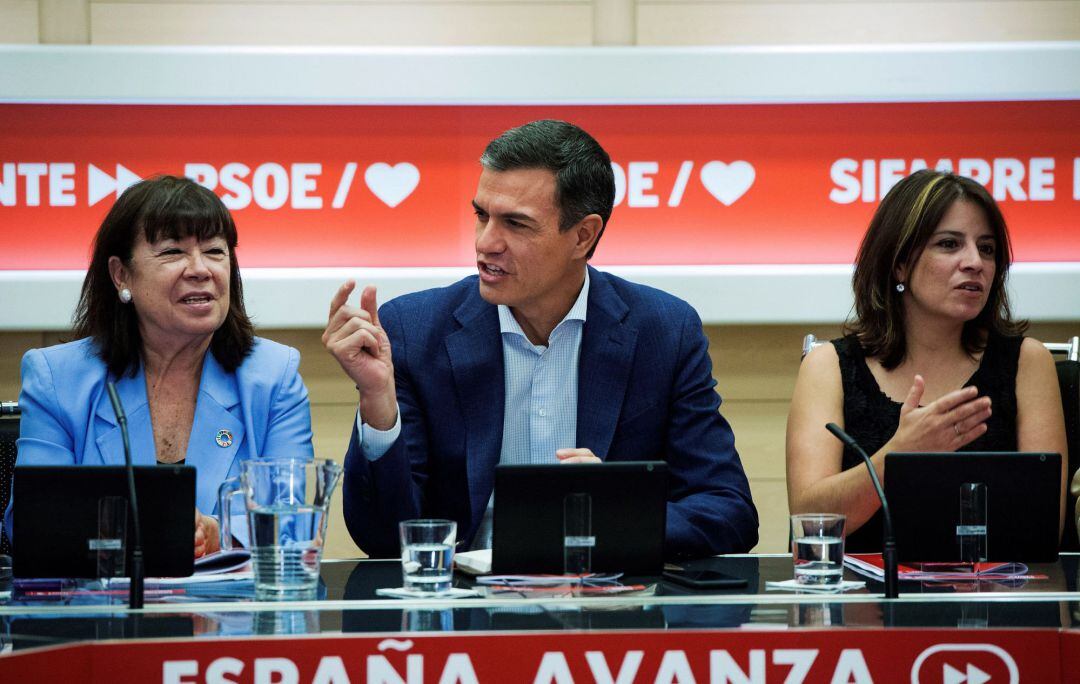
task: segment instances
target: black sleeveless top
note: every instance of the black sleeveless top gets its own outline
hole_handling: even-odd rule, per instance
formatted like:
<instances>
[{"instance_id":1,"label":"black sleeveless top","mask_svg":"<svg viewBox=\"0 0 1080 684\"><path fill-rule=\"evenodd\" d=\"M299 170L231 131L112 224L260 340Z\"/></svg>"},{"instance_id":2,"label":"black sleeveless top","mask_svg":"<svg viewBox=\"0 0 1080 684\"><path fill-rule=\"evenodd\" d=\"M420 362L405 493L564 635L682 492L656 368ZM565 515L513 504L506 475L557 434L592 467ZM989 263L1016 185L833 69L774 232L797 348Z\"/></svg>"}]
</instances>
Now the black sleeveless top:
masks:
<instances>
[{"instance_id":1,"label":"black sleeveless top","mask_svg":"<svg viewBox=\"0 0 1080 684\"><path fill-rule=\"evenodd\" d=\"M844 396L843 405L845 430L872 456L894 435L899 423L901 403L895 402L882 392L867 364L862 348L854 334L832 341L838 355ZM959 451L1017 451L1015 385L1022 337L990 333L979 367L964 385L976 385L980 396L989 396L992 401L992 414L987 423L988 431ZM882 544L882 516L879 509L862 527L846 537L845 552L879 552ZM852 450L845 446L842 461L842 469L865 468L864 461Z\"/></svg>"}]
</instances>

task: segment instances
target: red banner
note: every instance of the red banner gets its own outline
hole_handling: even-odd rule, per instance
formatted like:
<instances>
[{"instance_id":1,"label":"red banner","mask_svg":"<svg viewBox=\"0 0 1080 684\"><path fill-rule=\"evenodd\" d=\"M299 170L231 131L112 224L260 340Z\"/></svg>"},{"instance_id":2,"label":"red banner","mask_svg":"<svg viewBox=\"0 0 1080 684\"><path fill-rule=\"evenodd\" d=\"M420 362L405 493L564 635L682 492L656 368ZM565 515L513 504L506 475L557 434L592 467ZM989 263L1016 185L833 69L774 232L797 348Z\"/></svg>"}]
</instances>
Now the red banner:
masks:
<instances>
[{"instance_id":1,"label":"red banner","mask_svg":"<svg viewBox=\"0 0 1080 684\"><path fill-rule=\"evenodd\" d=\"M0 678L12 682L59 681L74 677L84 682L134 681L190 684L205 682L321 682L383 684L479 684L483 682L557 684L580 682L690 684L697 682L796 683L833 682L910 682L914 684L1065 682L1066 672L1061 670L1063 649L1075 646L1075 635L1054 630L837 630L679 632L675 631L505 634L403 634L392 637L334 637L100 642L0 656Z\"/></svg>"},{"instance_id":2,"label":"red banner","mask_svg":"<svg viewBox=\"0 0 1080 684\"><path fill-rule=\"evenodd\" d=\"M665 106L360 106L0 105L0 223L5 247L0 253L0 269L76 269L85 267L90 237L118 192L136 180L156 173L186 174L215 189L234 213L241 233L240 262L247 267L390 266L472 265L472 199L479 171L477 160L487 141L505 129L536 118L553 117L574 121L592 133L611 153L618 181L619 203L596 257L599 265L850 263L868 219L884 192L906 174L921 167L948 168L982 181L1000 201L1011 226L1018 261L1080 261L1080 101L1022 102Z\"/></svg>"},{"instance_id":3,"label":"red banner","mask_svg":"<svg viewBox=\"0 0 1080 684\"><path fill-rule=\"evenodd\" d=\"M1080 677L1080 631L1074 630L1062 632L1061 641L1061 673L1067 673L1074 678ZM1075 611L1073 614L1075 620Z\"/></svg>"}]
</instances>

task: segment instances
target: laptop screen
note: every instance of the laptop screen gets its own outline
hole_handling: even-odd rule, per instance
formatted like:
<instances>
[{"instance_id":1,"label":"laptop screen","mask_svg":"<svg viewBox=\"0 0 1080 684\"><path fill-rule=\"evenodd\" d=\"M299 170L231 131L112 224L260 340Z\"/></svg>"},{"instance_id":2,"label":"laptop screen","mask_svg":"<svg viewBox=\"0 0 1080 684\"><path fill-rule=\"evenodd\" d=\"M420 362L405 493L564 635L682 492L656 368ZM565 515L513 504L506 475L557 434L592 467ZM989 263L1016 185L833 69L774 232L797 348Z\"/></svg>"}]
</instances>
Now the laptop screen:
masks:
<instances>
[{"instance_id":1,"label":"laptop screen","mask_svg":"<svg viewBox=\"0 0 1080 684\"><path fill-rule=\"evenodd\" d=\"M13 573L15 577L93 578L98 576L98 549L103 548L99 533L99 513L103 499L118 498L126 502L128 494L126 470L123 466L16 466L13 483ZM189 576L193 571L194 542L195 468L188 466L158 466L135 466L134 475L139 504L145 572L148 577ZM132 521L127 518L125 546L125 574L131 570Z\"/></svg>"},{"instance_id":2,"label":"laptop screen","mask_svg":"<svg viewBox=\"0 0 1080 684\"><path fill-rule=\"evenodd\" d=\"M498 574L564 573L564 538L578 539L577 548L584 554L587 548L591 572L620 572L645 575L659 574L662 569L666 520L667 464L660 461L642 461L587 464L501 465L496 467L493 531L492 571ZM587 514L588 524L582 522Z\"/></svg>"},{"instance_id":3,"label":"laptop screen","mask_svg":"<svg viewBox=\"0 0 1080 684\"><path fill-rule=\"evenodd\" d=\"M962 491L970 491L971 485L981 485L985 498L987 560L993 561L1048 562L1056 560L1059 540L1061 455L1051 453L984 452L888 453L885 460L885 492L891 509L899 561L904 562L948 562L961 560L960 544L965 528L961 515Z\"/></svg>"}]
</instances>

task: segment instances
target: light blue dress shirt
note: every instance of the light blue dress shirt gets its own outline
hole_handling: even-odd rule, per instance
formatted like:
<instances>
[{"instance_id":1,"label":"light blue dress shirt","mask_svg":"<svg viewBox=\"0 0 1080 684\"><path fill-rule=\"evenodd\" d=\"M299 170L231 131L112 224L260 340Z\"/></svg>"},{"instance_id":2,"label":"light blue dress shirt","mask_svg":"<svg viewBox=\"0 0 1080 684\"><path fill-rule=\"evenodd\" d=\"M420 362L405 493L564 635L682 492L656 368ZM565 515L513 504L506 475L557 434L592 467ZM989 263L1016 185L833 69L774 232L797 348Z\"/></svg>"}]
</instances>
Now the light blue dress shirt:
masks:
<instances>
[{"instance_id":1,"label":"light blue dress shirt","mask_svg":"<svg viewBox=\"0 0 1080 684\"><path fill-rule=\"evenodd\" d=\"M533 464L556 463L556 450L576 447L577 429L578 364L588 302L589 276L586 270L583 286L571 309L550 334L547 346L531 344L507 305L498 305L504 362L505 402L500 464ZM400 434L400 410L398 420L391 430L380 431L360 422L357 415L362 452L368 460L376 460L388 451ZM489 501L472 548L491 548L493 496Z\"/></svg>"},{"instance_id":2,"label":"light blue dress shirt","mask_svg":"<svg viewBox=\"0 0 1080 684\"><path fill-rule=\"evenodd\" d=\"M547 345L532 345L507 306L498 306L504 359L505 402L500 464L555 464L557 449L576 447L577 428L578 362L588 303L589 279L587 271L584 284L573 306L551 333ZM492 548L493 492L473 542L472 549Z\"/></svg>"}]
</instances>

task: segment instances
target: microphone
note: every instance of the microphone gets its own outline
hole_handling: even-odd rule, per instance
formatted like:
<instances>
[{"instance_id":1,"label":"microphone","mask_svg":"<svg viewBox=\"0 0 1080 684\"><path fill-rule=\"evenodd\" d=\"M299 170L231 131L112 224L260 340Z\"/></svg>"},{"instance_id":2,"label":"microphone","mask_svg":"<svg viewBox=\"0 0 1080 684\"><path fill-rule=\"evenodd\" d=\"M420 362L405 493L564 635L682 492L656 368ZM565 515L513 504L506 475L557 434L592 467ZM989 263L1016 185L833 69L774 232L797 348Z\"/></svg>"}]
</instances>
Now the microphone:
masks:
<instances>
[{"instance_id":1,"label":"microphone","mask_svg":"<svg viewBox=\"0 0 1080 684\"><path fill-rule=\"evenodd\" d=\"M141 531L129 438L126 417L115 384L110 380L107 384L107 390L122 436L129 497L129 506L132 517L134 542L132 550L132 556L129 591L129 608L136 609L143 609L144 597L144 575Z\"/></svg>"},{"instance_id":2,"label":"microphone","mask_svg":"<svg viewBox=\"0 0 1080 684\"><path fill-rule=\"evenodd\" d=\"M868 468L873 486L880 500L884 519L883 530L883 551L885 598L897 598L899 593L898 567L897 563L895 539L890 511L885 494L870 458L854 439L837 425L829 422L825 427L831 433L860 456Z\"/></svg>"}]
</instances>

